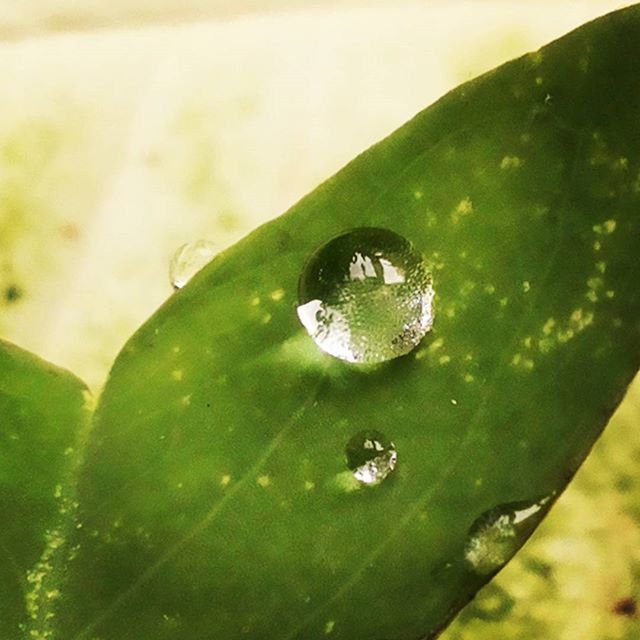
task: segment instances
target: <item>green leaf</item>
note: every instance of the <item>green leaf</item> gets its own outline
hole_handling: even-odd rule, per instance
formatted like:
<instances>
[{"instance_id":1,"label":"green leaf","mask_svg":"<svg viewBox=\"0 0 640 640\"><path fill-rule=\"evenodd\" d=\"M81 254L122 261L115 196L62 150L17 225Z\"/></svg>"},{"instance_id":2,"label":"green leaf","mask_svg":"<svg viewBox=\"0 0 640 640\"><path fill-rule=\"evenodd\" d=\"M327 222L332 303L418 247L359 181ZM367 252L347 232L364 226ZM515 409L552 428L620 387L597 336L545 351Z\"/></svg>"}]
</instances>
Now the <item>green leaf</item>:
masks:
<instances>
[{"instance_id":1,"label":"green leaf","mask_svg":"<svg viewBox=\"0 0 640 640\"><path fill-rule=\"evenodd\" d=\"M132 338L116 361L101 401L78 484L80 506L73 541L75 559L68 565L52 623L35 631L75 640L241 638L290 640L433 637L525 540L585 457L639 367L640 339L638 279L640 183L640 7L602 18L547 47L457 89L355 161L284 215L225 252L171 299ZM374 368L349 365L319 352L295 317L297 283L305 261L323 243L347 229L364 226L387 227L409 239L433 268L436 303L435 327L413 353ZM396 444L397 470L378 487L355 486L345 464L345 445L362 430L381 432Z\"/></svg>"},{"instance_id":2,"label":"green leaf","mask_svg":"<svg viewBox=\"0 0 640 640\"><path fill-rule=\"evenodd\" d=\"M10 640L18 637L18 629L40 624L60 594L58 587L65 566L59 562L71 553L67 540L75 509L73 491L68 482L73 472L76 448L89 422L87 407L89 396L84 384L72 375L45 362L12 345L0 341L0 513L3 517L0 532L0 637Z\"/></svg>"}]
</instances>

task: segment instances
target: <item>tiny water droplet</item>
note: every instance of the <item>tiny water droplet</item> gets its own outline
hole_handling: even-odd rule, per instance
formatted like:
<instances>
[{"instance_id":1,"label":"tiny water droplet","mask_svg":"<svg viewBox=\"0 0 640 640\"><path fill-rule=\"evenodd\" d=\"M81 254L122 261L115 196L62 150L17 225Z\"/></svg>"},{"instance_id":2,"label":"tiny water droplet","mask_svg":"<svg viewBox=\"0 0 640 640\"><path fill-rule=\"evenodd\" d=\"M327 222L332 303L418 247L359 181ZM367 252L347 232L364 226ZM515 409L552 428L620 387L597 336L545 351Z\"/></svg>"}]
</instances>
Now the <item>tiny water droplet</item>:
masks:
<instances>
[{"instance_id":1,"label":"tiny water droplet","mask_svg":"<svg viewBox=\"0 0 640 640\"><path fill-rule=\"evenodd\" d=\"M198 240L198 241L187 243L178 248L174 254L170 262L169 273L170 281L174 289L177 290L185 286L192 277L205 266L208 262L212 260L218 252L216 245L212 242L205 240Z\"/></svg>"},{"instance_id":2,"label":"tiny water droplet","mask_svg":"<svg viewBox=\"0 0 640 640\"><path fill-rule=\"evenodd\" d=\"M537 501L527 501L507 503L493 508L485 512L474 522L469 531L465 552L465 558L476 573L483 575L490 574L502 567L516 552L533 531L547 510L546 506L551 498L547 497Z\"/></svg>"},{"instance_id":3,"label":"tiny water droplet","mask_svg":"<svg viewBox=\"0 0 640 640\"><path fill-rule=\"evenodd\" d=\"M364 484L375 485L386 479L395 468L397 460L397 453L394 443L388 440L384 434L375 430L366 430L358 433L349 440L345 449L347 465L352 472L355 479Z\"/></svg>"},{"instance_id":4,"label":"tiny water droplet","mask_svg":"<svg viewBox=\"0 0 640 640\"><path fill-rule=\"evenodd\" d=\"M414 349L433 325L433 302L434 292L431 275L421 256L405 238L389 230L376 228L358 228L338 236L320 247L310 258L304 268L299 281L299 304L297 311L300 321L316 344L325 352L337 358L354 363L378 363L407 354Z\"/></svg>"}]
</instances>

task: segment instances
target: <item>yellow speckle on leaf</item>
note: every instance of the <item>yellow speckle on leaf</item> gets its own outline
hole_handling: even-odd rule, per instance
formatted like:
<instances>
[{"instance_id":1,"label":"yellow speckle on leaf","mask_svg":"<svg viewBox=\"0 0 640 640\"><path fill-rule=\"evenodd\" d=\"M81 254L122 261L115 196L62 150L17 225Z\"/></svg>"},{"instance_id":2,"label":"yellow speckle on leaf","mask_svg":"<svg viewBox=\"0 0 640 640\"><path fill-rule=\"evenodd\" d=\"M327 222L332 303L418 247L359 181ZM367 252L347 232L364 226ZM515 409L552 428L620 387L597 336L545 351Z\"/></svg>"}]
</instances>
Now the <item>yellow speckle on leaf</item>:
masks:
<instances>
[{"instance_id":1,"label":"yellow speckle on leaf","mask_svg":"<svg viewBox=\"0 0 640 640\"><path fill-rule=\"evenodd\" d=\"M484 287L484 291L488 294L491 295L495 293L496 289L494 285L490 284L488 284Z\"/></svg>"},{"instance_id":2,"label":"yellow speckle on leaf","mask_svg":"<svg viewBox=\"0 0 640 640\"><path fill-rule=\"evenodd\" d=\"M427 210L426 214L426 218L427 226L429 227L433 227L437 224L438 220L437 216L436 215L433 211Z\"/></svg>"},{"instance_id":3,"label":"yellow speckle on leaf","mask_svg":"<svg viewBox=\"0 0 640 640\"><path fill-rule=\"evenodd\" d=\"M529 57L531 61L534 66L538 66L542 63L543 55L541 51L536 51L529 54Z\"/></svg>"},{"instance_id":4,"label":"yellow speckle on leaf","mask_svg":"<svg viewBox=\"0 0 640 640\"><path fill-rule=\"evenodd\" d=\"M416 190L413 192L413 196L415 200L419 200L422 199L424 194L423 193L421 190Z\"/></svg>"},{"instance_id":5,"label":"yellow speckle on leaf","mask_svg":"<svg viewBox=\"0 0 640 640\"><path fill-rule=\"evenodd\" d=\"M574 331L571 328L566 330L559 330L557 333L557 339L559 343L565 343L571 340L575 335Z\"/></svg>"},{"instance_id":6,"label":"yellow speckle on leaf","mask_svg":"<svg viewBox=\"0 0 640 640\"><path fill-rule=\"evenodd\" d=\"M470 294L475 288L476 287L476 283L472 281L468 280L466 281L465 281L460 289L460 293L462 296L466 296Z\"/></svg>"},{"instance_id":7,"label":"yellow speckle on leaf","mask_svg":"<svg viewBox=\"0 0 640 640\"><path fill-rule=\"evenodd\" d=\"M516 353L513 357L511 362L512 366L519 367L523 368L527 370L530 370L534 368L534 362L532 359L524 357L520 353Z\"/></svg>"},{"instance_id":8,"label":"yellow speckle on leaf","mask_svg":"<svg viewBox=\"0 0 640 640\"><path fill-rule=\"evenodd\" d=\"M272 318L271 314L267 313L262 317L261 322L263 324L268 324L270 321L271 323Z\"/></svg>"},{"instance_id":9,"label":"yellow speckle on leaf","mask_svg":"<svg viewBox=\"0 0 640 640\"><path fill-rule=\"evenodd\" d=\"M468 373L467 372L464 376L464 381L468 383L474 382L475 378L472 374Z\"/></svg>"},{"instance_id":10,"label":"yellow speckle on leaf","mask_svg":"<svg viewBox=\"0 0 640 640\"><path fill-rule=\"evenodd\" d=\"M334 629L335 625L335 621L334 620L330 620L326 622L325 627L325 635L328 635L332 633Z\"/></svg>"},{"instance_id":11,"label":"yellow speckle on leaf","mask_svg":"<svg viewBox=\"0 0 640 640\"><path fill-rule=\"evenodd\" d=\"M545 336L547 336L551 334L556 324L556 322L554 318L549 318L545 323L543 327L542 332Z\"/></svg>"},{"instance_id":12,"label":"yellow speckle on leaf","mask_svg":"<svg viewBox=\"0 0 640 640\"><path fill-rule=\"evenodd\" d=\"M543 338L538 342L538 347L541 353L547 353L551 351L554 345L554 341L549 338Z\"/></svg>"},{"instance_id":13,"label":"yellow speckle on leaf","mask_svg":"<svg viewBox=\"0 0 640 640\"><path fill-rule=\"evenodd\" d=\"M523 164L521 159L517 156L504 156L501 161L500 168L503 170L520 168Z\"/></svg>"},{"instance_id":14,"label":"yellow speckle on leaf","mask_svg":"<svg viewBox=\"0 0 640 640\"><path fill-rule=\"evenodd\" d=\"M612 219L609 219L601 224L592 225L594 226L592 228L595 234L602 235L608 235L614 232L617 226L616 220Z\"/></svg>"},{"instance_id":15,"label":"yellow speckle on leaf","mask_svg":"<svg viewBox=\"0 0 640 640\"><path fill-rule=\"evenodd\" d=\"M611 299L614 298L615 294L615 291L611 290L607 290L605 294L607 298Z\"/></svg>"},{"instance_id":16,"label":"yellow speckle on leaf","mask_svg":"<svg viewBox=\"0 0 640 640\"><path fill-rule=\"evenodd\" d=\"M264 488L268 487L270 484L270 477L267 475L263 475L258 477L256 481L258 485Z\"/></svg>"},{"instance_id":17,"label":"yellow speckle on leaf","mask_svg":"<svg viewBox=\"0 0 640 640\"><path fill-rule=\"evenodd\" d=\"M273 301L278 301L282 300L285 294L285 293L284 289L280 288L271 292L270 297Z\"/></svg>"},{"instance_id":18,"label":"yellow speckle on leaf","mask_svg":"<svg viewBox=\"0 0 640 640\"><path fill-rule=\"evenodd\" d=\"M220 485L224 487L228 486L231 481L231 476L227 474L226 474L222 476L220 481Z\"/></svg>"},{"instance_id":19,"label":"yellow speckle on leaf","mask_svg":"<svg viewBox=\"0 0 640 640\"><path fill-rule=\"evenodd\" d=\"M444 355L439 358L439 364L441 365L445 365L451 362L451 357L448 355Z\"/></svg>"},{"instance_id":20,"label":"yellow speckle on leaf","mask_svg":"<svg viewBox=\"0 0 640 640\"><path fill-rule=\"evenodd\" d=\"M457 204L451 215L451 219L454 224L456 224L464 217L470 215L473 211L473 205L471 199L467 196Z\"/></svg>"},{"instance_id":21,"label":"yellow speckle on leaf","mask_svg":"<svg viewBox=\"0 0 640 640\"><path fill-rule=\"evenodd\" d=\"M171 376L173 380L178 381L179 381L183 380L184 374L183 370L179 369L178 369L171 371Z\"/></svg>"},{"instance_id":22,"label":"yellow speckle on leaf","mask_svg":"<svg viewBox=\"0 0 640 640\"><path fill-rule=\"evenodd\" d=\"M260 303L260 299L258 296L254 296L250 301L250 305L253 306L258 306Z\"/></svg>"},{"instance_id":23,"label":"yellow speckle on leaf","mask_svg":"<svg viewBox=\"0 0 640 640\"><path fill-rule=\"evenodd\" d=\"M311 481L307 480L306 482L305 480L304 486L307 491L310 491L314 489L315 487L315 483Z\"/></svg>"},{"instance_id":24,"label":"yellow speckle on leaf","mask_svg":"<svg viewBox=\"0 0 640 640\"><path fill-rule=\"evenodd\" d=\"M580 308L575 310L571 315L570 319L571 327L576 334L582 331L593 323L594 315L592 312L586 312Z\"/></svg>"},{"instance_id":25,"label":"yellow speckle on leaf","mask_svg":"<svg viewBox=\"0 0 640 640\"><path fill-rule=\"evenodd\" d=\"M523 281L522 286L524 294L525 293L529 292L531 288L531 285L529 281Z\"/></svg>"},{"instance_id":26,"label":"yellow speckle on leaf","mask_svg":"<svg viewBox=\"0 0 640 640\"><path fill-rule=\"evenodd\" d=\"M587 280L587 285L589 289L593 289L594 290L600 288L603 284L603 279L600 277L592 277Z\"/></svg>"}]
</instances>

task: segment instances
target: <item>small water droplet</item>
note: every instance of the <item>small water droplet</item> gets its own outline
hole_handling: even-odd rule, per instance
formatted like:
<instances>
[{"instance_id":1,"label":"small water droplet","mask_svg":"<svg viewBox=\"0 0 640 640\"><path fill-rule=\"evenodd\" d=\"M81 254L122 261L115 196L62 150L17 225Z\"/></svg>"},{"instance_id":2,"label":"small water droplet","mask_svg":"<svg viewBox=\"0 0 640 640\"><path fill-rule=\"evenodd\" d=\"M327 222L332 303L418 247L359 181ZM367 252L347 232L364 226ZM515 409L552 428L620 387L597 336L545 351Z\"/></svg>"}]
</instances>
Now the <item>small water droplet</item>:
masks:
<instances>
[{"instance_id":1,"label":"small water droplet","mask_svg":"<svg viewBox=\"0 0 640 640\"><path fill-rule=\"evenodd\" d=\"M537 501L527 501L507 503L490 509L477 518L469 530L468 539L465 548L465 558L477 574L488 575L502 567L516 552L533 531L547 510L546 506L551 498L547 497Z\"/></svg>"},{"instance_id":2,"label":"small water droplet","mask_svg":"<svg viewBox=\"0 0 640 640\"><path fill-rule=\"evenodd\" d=\"M432 277L421 256L405 238L389 230L374 228L359 228L340 235L320 247L311 257L305 266L299 281L299 305L297 311L300 320L316 344L324 351L337 358L354 363L380 363L406 354L413 350L434 324Z\"/></svg>"},{"instance_id":3,"label":"small water droplet","mask_svg":"<svg viewBox=\"0 0 640 640\"><path fill-rule=\"evenodd\" d=\"M212 242L204 240L198 240L198 241L187 243L178 248L174 254L170 262L169 273L170 281L174 289L177 290L185 286L189 280L209 262L213 259L218 252L216 245Z\"/></svg>"},{"instance_id":4,"label":"small water droplet","mask_svg":"<svg viewBox=\"0 0 640 640\"><path fill-rule=\"evenodd\" d=\"M394 443L388 440L384 434L375 430L366 430L358 433L349 440L345 449L347 465L352 472L355 479L364 484L375 485L386 479L395 468L397 461L397 453Z\"/></svg>"}]
</instances>

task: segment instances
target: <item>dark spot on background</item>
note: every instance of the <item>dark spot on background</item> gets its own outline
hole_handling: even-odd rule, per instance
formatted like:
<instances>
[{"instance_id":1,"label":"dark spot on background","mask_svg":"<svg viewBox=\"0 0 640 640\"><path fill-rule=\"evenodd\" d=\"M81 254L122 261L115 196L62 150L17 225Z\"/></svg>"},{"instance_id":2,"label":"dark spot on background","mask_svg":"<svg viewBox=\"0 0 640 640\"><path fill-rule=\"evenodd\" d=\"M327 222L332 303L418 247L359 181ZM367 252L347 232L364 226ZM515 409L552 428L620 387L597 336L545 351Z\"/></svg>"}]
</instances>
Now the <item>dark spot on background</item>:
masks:
<instances>
[{"instance_id":1,"label":"dark spot on background","mask_svg":"<svg viewBox=\"0 0 640 640\"><path fill-rule=\"evenodd\" d=\"M7 303L12 303L16 302L22 298L24 294L22 289L16 285L9 285L5 290L4 296Z\"/></svg>"},{"instance_id":2,"label":"dark spot on background","mask_svg":"<svg viewBox=\"0 0 640 640\"><path fill-rule=\"evenodd\" d=\"M60 235L63 239L70 240L77 240L80 234L78 228L75 224L71 223L64 223L60 228Z\"/></svg>"},{"instance_id":3,"label":"dark spot on background","mask_svg":"<svg viewBox=\"0 0 640 640\"><path fill-rule=\"evenodd\" d=\"M636 600L632 597L626 597L622 598L615 602L612 608L612 612L618 615L622 616L631 617L635 617L638 611L638 606Z\"/></svg>"}]
</instances>

